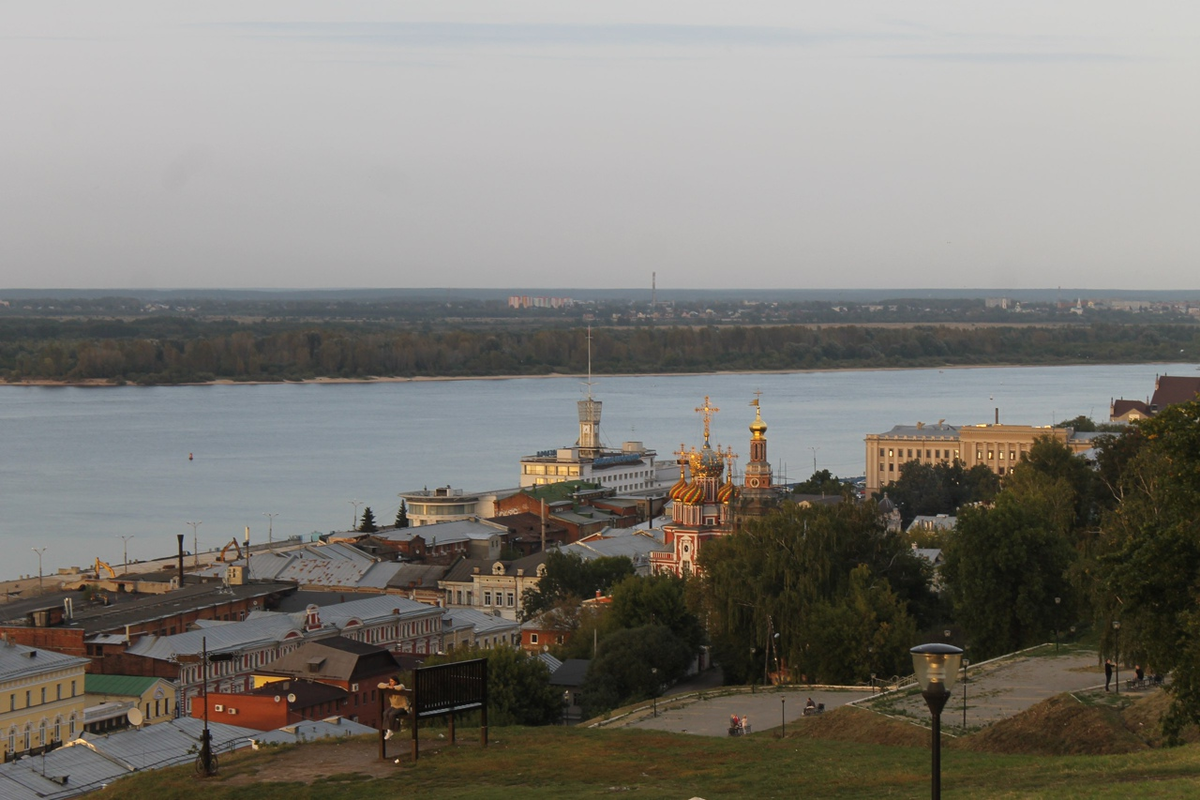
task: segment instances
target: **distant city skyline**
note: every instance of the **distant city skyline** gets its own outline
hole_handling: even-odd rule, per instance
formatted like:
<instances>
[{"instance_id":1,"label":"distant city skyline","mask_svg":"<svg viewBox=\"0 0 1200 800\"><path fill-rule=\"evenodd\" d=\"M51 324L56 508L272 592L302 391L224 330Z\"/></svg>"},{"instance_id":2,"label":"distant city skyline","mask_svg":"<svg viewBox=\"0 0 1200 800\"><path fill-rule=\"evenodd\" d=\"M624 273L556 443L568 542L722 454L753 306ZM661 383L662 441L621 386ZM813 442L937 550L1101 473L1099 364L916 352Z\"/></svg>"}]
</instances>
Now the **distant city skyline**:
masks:
<instances>
[{"instance_id":1,"label":"distant city skyline","mask_svg":"<svg viewBox=\"0 0 1200 800\"><path fill-rule=\"evenodd\" d=\"M917 0L909 3L615 2L594 6L527 0L493 3L272 0L171 4L124 0L98 5L50 0L0 9L0 98L7 122L0 129L0 287L86 289L460 287L646 287L656 271L659 289L975 289L993 292L1049 288L1186 290L1196 288L1199 159L1193 142L1200 125L1200 6L1176 1L1136 7L1115 2L964 4Z\"/></svg>"}]
</instances>

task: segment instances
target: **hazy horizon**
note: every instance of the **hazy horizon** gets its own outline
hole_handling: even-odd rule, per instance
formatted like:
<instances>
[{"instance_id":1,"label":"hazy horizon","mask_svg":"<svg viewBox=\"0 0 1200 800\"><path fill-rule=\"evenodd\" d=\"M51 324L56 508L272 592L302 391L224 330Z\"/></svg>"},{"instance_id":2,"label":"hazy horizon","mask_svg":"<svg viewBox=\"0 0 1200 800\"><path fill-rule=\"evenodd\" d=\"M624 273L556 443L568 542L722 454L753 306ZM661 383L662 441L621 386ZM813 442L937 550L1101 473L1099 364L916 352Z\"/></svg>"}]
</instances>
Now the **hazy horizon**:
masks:
<instances>
[{"instance_id":1,"label":"hazy horizon","mask_svg":"<svg viewBox=\"0 0 1200 800\"><path fill-rule=\"evenodd\" d=\"M1060 286L1190 291L1199 257L1196 136L1200 118L1199 7L1177 1L1138 7L1110 1L982 5L939 2L828 4L760 0L737 4L615 0L600 7L518 0L507 3L241 0L182 5L123 0L98 5L50 0L0 9L5 125L0 130L0 285L58 288L330 289L334 287L648 287L655 271L659 289L875 289L916 292L930 286L998 293Z\"/></svg>"}]
</instances>

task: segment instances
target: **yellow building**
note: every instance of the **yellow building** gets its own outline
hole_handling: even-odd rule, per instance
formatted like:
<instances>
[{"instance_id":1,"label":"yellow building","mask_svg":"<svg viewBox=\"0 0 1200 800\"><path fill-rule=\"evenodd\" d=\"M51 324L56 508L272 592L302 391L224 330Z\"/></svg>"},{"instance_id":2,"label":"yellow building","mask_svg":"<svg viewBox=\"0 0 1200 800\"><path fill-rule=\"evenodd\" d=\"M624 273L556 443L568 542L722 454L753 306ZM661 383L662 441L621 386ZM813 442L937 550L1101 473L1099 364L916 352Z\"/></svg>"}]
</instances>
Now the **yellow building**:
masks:
<instances>
[{"instance_id":1,"label":"yellow building","mask_svg":"<svg viewBox=\"0 0 1200 800\"><path fill-rule=\"evenodd\" d=\"M44 752L76 737L82 730L85 672L88 659L16 644L6 639L0 643L0 751L5 762L26 754Z\"/></svg>"},{"instance_id":2,"label":"yellow building","mask_svg":"<svg viewBox=\"0 0 1200 800\"><path fill-rule=\"evenodd\" d=\"M1027 453L1037 439L1048 436L1061 442L1076 453L1090 449L1097 434L1078 432L1071 428L1044 427L1020 425L985 424L956 427L940 421L936 424L899 425L887 432L866 435L866 492L869 496L898 479L902 464L914 461L924 464L952 463L957 460L967 469L982 464L1001 476L1006 475Z\"/></svg>"},{"instance_id":3,"label":"yellow building","mask_svg":"<svg viewBox=\"0 0 1200 800\"><path fill-rule=\"evenodd\" d=\"M85 728L91 732L99 733L113 729L129 727L128 712L135 707L140 711L144 724L151 724L174 719L176 715L176 688L173 682L163 678L128 675L110 675L88 674L85 679Z\"/></svg>"}]
</instances>

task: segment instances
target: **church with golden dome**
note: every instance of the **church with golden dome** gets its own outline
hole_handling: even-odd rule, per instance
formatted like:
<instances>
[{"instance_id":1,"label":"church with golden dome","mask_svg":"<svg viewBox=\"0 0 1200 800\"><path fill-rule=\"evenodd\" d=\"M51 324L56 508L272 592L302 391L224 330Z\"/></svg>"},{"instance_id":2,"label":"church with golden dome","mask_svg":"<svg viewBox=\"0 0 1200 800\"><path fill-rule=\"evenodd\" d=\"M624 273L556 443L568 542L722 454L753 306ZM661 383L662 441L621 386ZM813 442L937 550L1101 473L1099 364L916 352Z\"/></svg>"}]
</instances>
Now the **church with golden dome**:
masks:
<instances>
[{"instance_id":1,"label":"church with golden dome","mask_svg":"<svg viewBox=\"0 0 1200 800\"><path fill-rule=\"evenodd\" d=\"M731 447L711 446L712 419L720 409L712 405L709 397L705 397L704 404L695 409L704 420L704 442L699 450L682 445L678 451L679 479L669 491L671 521L663 526L663 549L650 554L653 572L669 572L682 577L697 572L696 559L705 542L733 532L740 518L764 514L773 505L779 491L772 485L772 470L766 459L766 426L761 417L758 397L750 404L755 407L755 420L750 426L750 457L741 487L734 484L734 463L737 458Z\"/></svg>"}]
</instances>

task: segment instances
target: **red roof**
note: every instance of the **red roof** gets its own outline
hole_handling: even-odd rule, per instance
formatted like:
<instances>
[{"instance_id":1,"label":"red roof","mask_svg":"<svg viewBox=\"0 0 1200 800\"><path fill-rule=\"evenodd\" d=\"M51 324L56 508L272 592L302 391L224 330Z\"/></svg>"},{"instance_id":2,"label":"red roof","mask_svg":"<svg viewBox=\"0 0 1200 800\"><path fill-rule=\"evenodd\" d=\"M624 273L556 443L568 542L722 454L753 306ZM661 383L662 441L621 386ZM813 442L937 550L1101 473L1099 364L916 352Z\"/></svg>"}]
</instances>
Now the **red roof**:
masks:
<instances>
[{"instance_id":1,"label":"red roof","mask_svg":"<svg viewBox=\"0 0 1200 800\"><path fill-rule=\"evenodd\" d=\"M1157 377L1155 391L1151 400L1151 405L1156 411L1160 411L1169 405L1186 402L1196 399L1200 392L1200 377L1162 376Z\"/></svg>"}]
</instances>

